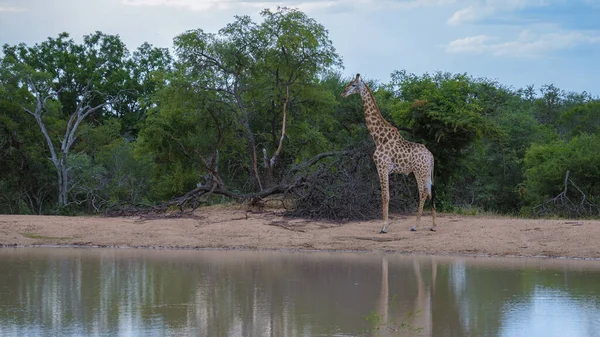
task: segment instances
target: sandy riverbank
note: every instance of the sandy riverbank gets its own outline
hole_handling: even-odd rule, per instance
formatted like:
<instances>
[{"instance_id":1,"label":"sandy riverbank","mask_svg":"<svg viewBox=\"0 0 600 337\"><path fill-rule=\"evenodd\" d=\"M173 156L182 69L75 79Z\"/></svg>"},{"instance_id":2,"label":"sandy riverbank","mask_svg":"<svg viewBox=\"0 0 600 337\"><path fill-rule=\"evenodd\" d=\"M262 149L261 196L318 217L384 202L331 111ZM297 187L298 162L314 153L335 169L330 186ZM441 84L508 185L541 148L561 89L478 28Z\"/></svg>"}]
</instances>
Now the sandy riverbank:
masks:
<instances>
[{"instance_id":1,"label":"sandy riverbank","mask_svg":"<svg viewBox=\"0 0 600 337\"><path fill-rule=\"evenodd\" d=\"M445 214L438 216L438 232L431 232L427 230L431 220L430 216L424 216L421 229L415 233L408 230L415 220L414 216L392 216L392 223L387 234L378 234L382 221L363 221L340 223L283 217L283 211L269 210L261 212L248 212L243 206L212 206L196 210L196 218L147 220L139 217L124 217L118 218L94 217L32 216L0 215L0 246L73 245L83 246L191 249L204 248L311 250L346 250L395 252L439 255L539 256L579 258L600 258L600 220L556 220L477 216L464 216Z\"/></svg>"}]
</instances>

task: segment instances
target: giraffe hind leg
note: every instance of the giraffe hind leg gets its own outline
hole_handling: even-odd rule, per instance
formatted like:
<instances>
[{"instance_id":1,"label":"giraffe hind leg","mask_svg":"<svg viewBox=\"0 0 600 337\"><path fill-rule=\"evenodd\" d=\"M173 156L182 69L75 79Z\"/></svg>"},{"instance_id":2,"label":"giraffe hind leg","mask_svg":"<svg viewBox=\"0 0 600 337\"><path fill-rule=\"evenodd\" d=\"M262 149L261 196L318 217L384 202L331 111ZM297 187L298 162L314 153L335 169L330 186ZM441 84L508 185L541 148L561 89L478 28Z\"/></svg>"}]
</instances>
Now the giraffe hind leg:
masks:
<instances>
[{"instance_id":1,"label":"giraffe hind leg","mask_svg":"<svg viewBox=\"0 0 600 337\"><path fill-rule=\"evenodd\" d=\"M427 197L427 195L426 191L421 190L419 194L420 198L419 199L419 204L417 216L416 220L416 224L409 230L413 231L416 231L420 224L420 222L425 201Z\"/></svg>"},{"instance_id":2,"label":"giraffe hind leg","mask_svg":"<svg viewBox=\"0 0 600 337\"><path fill-rule=\"evenodd\" d=\"M421 219L425 201L427 198L429 194L428 187L426 183L426 179L420 178L415 175L417 182L418 189L419 193L419 200L418 211L416 220L416 224L409 230L414 231L416 231L418 228L420 224Z\"/></svg>"},{"instance_id":3,"label":"giraffe hind leg","mask_svg":"<svg viewBox=\"0 0 600 337\"><path fill-rule=\"evenodd\" d=\"M387 229L389 224L388 216L389 204L389 174L386 168L378 168L381 188L382 202L383 228L380 231L381 235L387 233Z\"/></svg>"}]
</instances>

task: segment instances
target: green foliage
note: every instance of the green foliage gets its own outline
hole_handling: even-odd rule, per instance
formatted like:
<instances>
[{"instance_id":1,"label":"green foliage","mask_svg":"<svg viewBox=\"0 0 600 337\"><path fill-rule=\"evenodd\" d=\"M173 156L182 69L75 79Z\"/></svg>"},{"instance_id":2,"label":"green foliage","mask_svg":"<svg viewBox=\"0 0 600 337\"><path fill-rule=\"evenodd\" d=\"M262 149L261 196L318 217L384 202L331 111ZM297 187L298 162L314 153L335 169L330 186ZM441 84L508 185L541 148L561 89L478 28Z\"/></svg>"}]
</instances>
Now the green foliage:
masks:
<instances>
[{"instance_id":1,"label":"green foliage","mask_svg":"<svg viewBox=\"0 0 600 337\"><path fill-rule=\"evenodd\" d=\"M89 212L99 211L99 207L103 206L103 202L100 191L104 188L104 181L105 169L101 166L94 164L91 157L83 152L69 156L68 167L71 173L72 187L69 192L71 203L85 204L86 208L85 210Z\"/></svg>"},{"instance_id":2,"label":"green foliage","mask_svg":"<svg viewBox=\"0 0 600 337\"><path fill-rule=\"evenodd\" d=\"M558 135L553 129L538 123L527 103L523 101L518 93L514 93L499 87L496 97L490 96L483 102L484 106L491 102L497 106L496 111L489 119L496 125L498 131L485 136L473 144L473 150L466 158L461 174L453 185L453 205L473 207L486 211L496 211L504 213L517 213L522 203L519 186L523 180L524 165L523 160L526 151L533 142L542 143L558 139Z\"/></svg>"},{"instance_id":3,"label":"green foliage","mask_svg":"<svg viewBox=\"0 0 600 337\"><path fill-rule=\"evenodd\" d=\"M600 141L600 134L582 134L568 141L559 140L551 143L532 145L525 155L525 199L528 205L534 206L549 198L556 196L564 189L565 172L570 171L570 179L593 201L598 202L600 194Z\"/></svg>"},{"instance_id":4,"label":"green foliage","mask_svg":"<svg viewBox=\"0 0 600 337\"><path fill-rule=\"evenodd\" d=\"M48 159L44 150L46 145L36 125L32 123L29 116L23 113L22 109L12 98L20 93L11 90L10 85L14 78L1 76L0 88L0 213L31 214L42 214L47 207L55 202L55 187L54 171L51 163Z\"/></svg>"},{"instance_id":5,"label":"green foliage","mask_svg":"<svg viewBox=\"0 0 600 337\"><path fill-rule=\"evenodd\" d=\"M383 315L373 310L363 318L371 325L371 329L367 332L375 332L380 331L383 327L388 332L394 332L390 335L405 336L420 336L424 329L423 327L414 327L411 321L415 319L413 317L421 314L421 312L414 313L414 316L412 312L408 312L405 318L400 322L398 322L394 319L390 321L386 321ZM392 307L393 303L388 306Z\"/></svg>"},{"instance_id":6,"label":"green foliage","mask_svg":"<svg viewBox=\"0 0 600 337\"><path fill-rule=\"evenodd\" d=\"M129 54L124 44L117 35L107 35L100 32L84 36L83 44L78 44L70 38L68 33L62 33L56 38L49 38L45 41L31 47L21 44L15 46L3 45L3 51L5 55L4 60L14 76L19 80L18 86L25 88L30 87L31 90L40 90L47 87L52 99L60 100L62 111L62 117L66 118L75 111L81 97L82 92L86 87L108 95L113 95L117 93L128 75L124 65ZM90 101L97 104L102 100L101 94Z\"/></svg>"},{"instance_id":7,"label":"green foliage","mask_svg":"<svg viewBox=\"0 0 600 337\"><path fill-rule=\"evenodd\" d=\"M600 101L596 100L581 104L576 105L562 114L558 120L559 125L564 129L568 137L574 137L585 133L592 134L596 134L600 133Z\"/></svg>"},{"instance_id":8,"label":"green foliage","mask_svg":"<svg viewBox=\"0 0 600 337\"><path fill-rule=\"evenodd\" d=\"M145 43L132 57L118 35L106 35L99 31L83 37L83 43L77 44L66 32L30 47L24 44L3 46L2 70L0 74L4 90L18 105L22 114L29 113L30 123L35 122L43 137L43 146L54 167L57 180L58 207L68 206L70 195L75 195L77 204L95 194L96 187L89 186L98 173L92 159L85 161L85 155L94 155L100 147L115 139L120 133L129 136L134 135L134 126L142 118L150 104L149 97L162 81L162 76L155 77L153 73L169 66L170 58L166 50L153 48ZM70 160L71 150L76 150L76 157ZM81 170L72 169L71 164L81 167Z\"/></svg>"},{"instance_id":9,"label":"green foliage","mask_svg":"<svg viewBox=\"0 0 600 337\"><path fill-rule=\"evenodd\" d=\"M116 105L114 111L117 116L120 120L122 125L121 133L130 140L136 137L146 116L147 111L153 106L153 94L166 84L166 75L171 69L172 60L167 48L157 48L145 42L136 50L132 54L125 64L125 68L129 74L122 86L122 99Z\"/></svg>"},{"instance_id":10,"label":"green foliage","mask_svg":"<svg viewBox=\"0 0 600 337\"><path fill-rule=\"evenodd\" d=\"M68 165L73 181L72 187L69 192L72 205L66 210L69 214L76 213L78 209L91 213L99 212L108 207L119 205L134 205L149 204L147 198L150 188L152 165L151 157L145 156L135 156L134 144L128 142L120 136L107 144L100 146L94 156L81 152L70 156Z\"/></svg>"},{"instance_id":11,"label":"green foliage","mask_svg":"<svg viewBox=\"0 0 600 337\"><path fill-rule=\"evenodd\" d=\"M563 102L564 92L558 88L553 84L542 86L540 90L542 97L539 99L535 100L535 116L539 123L547 125L555 126L556 122L564 108Z\"/></svg>"},{"instance_id":12,"label":"green foliage","mask_svg":"<svg viewBox=\"0 0 600 337\"><path fill-rule=\"evenodd\" d=\"M214 142L199 142L219 149L219 171L225 175L224 180L233 184L232 188L236 190L253 190L264 181L266 185L277 183L287 165L312 157L330 144L322 128L331 129L332 120L327 113L336 103L334 96L319 85L319 75L338 66L340 62L324 27L300 11L286 8L280 8L276 11L265 10L260 13L264 21L256 24L249 16L236 16L234 21L223 28L216 34L207 33L200 29L189 31L176 37L174 43L178 61L175 65L177 79L170 84L174 90L185 89L187 97L159 108L164 115L190 109L201 115L195 118L214 124L212 128L206 124L208 130L214 130L215 125L231 125L236 136L223 139L223 146ZM198 174L185 171L193 168L184 164L178 170L186 179L175 179L180 183L170 193L181 192L199 179ZM166 152L177 157L187 155L162 147ZM207 159L209 153L204 149L199 151L201 157ZM198 109L194 102L202 101L206 109ZM173 126L166 120L163 127L174 130ZM285 105L286 123L282 124ZM156 153L155 157L158 161L163 154ZM285 128L285 137L280 145ZM261 165L264 160L269 164Z\"/></svg>"},{"instance_id":13,"label":"green foliage","mask_svg":"<svg viewBox=\"0 0 600 337\"><path fill-rule=\"evenodd\" d=\"M79 142L74 147L75 152L84 152L92 156L95 156L101 148L120 138L121 120L116 118L106 119L102 124L95 126L90 124L86 124L81 127L79 133Z\"/></svg>"},{"instance_id":14,"label":"green foliage","mask_svg":"<svg viewBox=\"0 0 600 337\"><path fill-rule=\"evenodd\" d=\"M403 128L409 128L410 134L406 136L409 140L424 143L433 154L436 160L435 170L436 180L440 197L447 194L451 181L458 178L466 164L465 160L473 148L474 143L486 135L497 133L497 127L490 117L495 116L498 112L498 105L490 99L498 97L494 84L483 80L475 80L462 74L437 73L433 75L426 74L419 76L401 71L397 71L392 74L392 81L389 87L393 92L389 105L390 112L395 122Z\"/></svg>"},{"instance_id":15,"label":"green foliage","mask_svg":"<svg viewBox=\"0 0 600 337\"><path fill-rule=\"evenodd\" d=\"M302 214L317 214L324 209L338 217L350 217L350 211L365 217L379 217L379 185L371 159L372 143L365 125L362 102L359 98L343 99L339 96L348 81L341 74L342 62L328 36L327 29L301 11L287 8L261 11L259 23L248 16L238 16L214 34L196 28L174 37L175 59L164 49L145 43L131 53L118 36L96 32L85 36L78 44L65 32L34 45L4 45L0 68L0 213L65 213L96 212L115 205L159 203L185 193L217 176L221 187L237 192L253 192L282 182L293 168L320 153L339 150L360 152L360 156L327 159L302 171L321 182L299 202L307 207ZM567 93L553 84L514 90L491 80L441 72L419 75L396 70L389 84L369 83L384 117L399 128L405 139L425 144L435 156L437 204L439 210L477 212L522 213L562 191L565 172L590 200L599 201L600 101L586 93ZM403 213L415 209L413 177L392 177L392 206ZM90 105L100 107L81 119L73 117L78 107ZM66 209L53 206L62 202L61 185L72 202ZM43 106L36 117L34 111L41 99Z\"/></svg>"},{"instance_id":16,"label":"green foliage","mask_svg":"<svg viewBox=\"0 0 600 337\"><path fill-rule=\"evenodd\" d=\"M239 156L244 150L243 146L238 145L236 137L239 133L239 129L232 127L231 117L219 109L218 104L212 101L209 96L198 95L193 87L189 86L185 79L179 78L180 74L175 74L170 85L159 91L156 98L161 106L149 114L136 145L136 151L140 157L151 152L154 163L152 177L151 197L160 200L165 200L184 193L195 187L197 183L205 183L204 178L208 171L206 165L209 161L214 149L219 145L220 137L224 138L227 146L219 152L220 162L224 161L232 166L221 167L227 172L231 170L236 176L236 166ZM232 161L226 160L231 157Z\"/></svg>"},{"instance_id":17,"label":"green foliage","mask_svg":"<svg viewBox=\"0 0 600 337\"><path fill-rule=\"evenodd\" d=\"M149 203L148 197L151 185L151 177L153 165L151 157L145 154L140 156L135 155L134 144L129 142L122 138L118 138L105 146L100 150L97 156L97 162L103 169L103 178L104 184L101 194L108 205L117 205L121 204L136 205L145 204Z\"/></svg>"}]
</instances>

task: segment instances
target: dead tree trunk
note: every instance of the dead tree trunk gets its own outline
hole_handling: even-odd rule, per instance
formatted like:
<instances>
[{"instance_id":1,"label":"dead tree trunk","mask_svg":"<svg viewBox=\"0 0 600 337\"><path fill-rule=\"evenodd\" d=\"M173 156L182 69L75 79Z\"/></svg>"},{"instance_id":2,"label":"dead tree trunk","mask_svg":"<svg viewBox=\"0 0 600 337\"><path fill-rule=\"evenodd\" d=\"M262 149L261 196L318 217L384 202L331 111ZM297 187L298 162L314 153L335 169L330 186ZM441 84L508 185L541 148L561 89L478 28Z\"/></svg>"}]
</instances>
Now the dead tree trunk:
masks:
<instances>
[{"instance_id":1,"label":"dead tree trunk","mask_svg":"<svg viewBox=\"0 0 600 337\"><path fill-rule=\"evenodd\" d=\"M59 93L60 90L56 91L47 86L41 87L29 79L28 84L30 90L35 97L35 107L31 108L23 106L23 109L34 117L46 141L50 155L50 159L57 171L58 193L58 206L63 207L69 203L69 174L68 159L71 148L77 138L77 132L78 128L85 118L94 112L113 102L109 100L94 106L89 106L94 97L94 92L89 86L85 88L81 95L75 111L71 114L63 137L60 141L60 148L56 149L54 143L46 126L43 120L43 114L47 109L47 102Z\"/></svg>"},{"instance_id":2,"label":"dead tree trunk","mask_svg":"<svg viewBox=\"0 0 600 337\"><path fill-rule=\"evenodd\" d=\"M282 122L281 135L279 141L278 146L275 152L269 160L266 148L263 148L264 167L266 174L266 181L272 184L274 180L274 169L277 163L282 152L284 139L285 139L286 133L287 107L289 99L289 84L286 87L286 95L283 101L282 108Z\"/></svg>"}]
</instances>

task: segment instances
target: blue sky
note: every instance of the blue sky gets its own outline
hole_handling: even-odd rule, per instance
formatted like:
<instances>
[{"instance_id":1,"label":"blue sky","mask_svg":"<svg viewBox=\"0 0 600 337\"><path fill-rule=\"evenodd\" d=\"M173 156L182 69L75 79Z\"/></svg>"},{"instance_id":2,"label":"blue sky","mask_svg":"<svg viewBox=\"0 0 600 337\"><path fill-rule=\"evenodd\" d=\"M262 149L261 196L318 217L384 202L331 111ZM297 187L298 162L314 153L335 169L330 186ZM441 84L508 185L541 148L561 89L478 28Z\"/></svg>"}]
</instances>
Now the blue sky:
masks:
<instances>
[{"instance_id":1,"label":"blue sky","mask_svg":"<svg viewBox=\"0 0 600 337\"><path fill-rule=\"evenodd\" d=\"M365 76L383 82L388 81L393 71L403 69L416 74L439 71L458 72L493 79L517 89L533 83L538 89L541 85L553 83L565 91L586 91L596 96L600 96L600 0L295 0L291 1L213 0L0 0L0 43L16 44L22 42L31 45L64 31L80 42L82 36L98 30L111 34L119 34L131 51L146 41L156 46L171 47L173 38L186 30L200 28L213 33L233 20L234 15L250 15L256 20L261 9L284 5L301 9L328 29L330 38L344 62L344 73L350 75L359 72Z\"/></svg>"}]
</instances>

